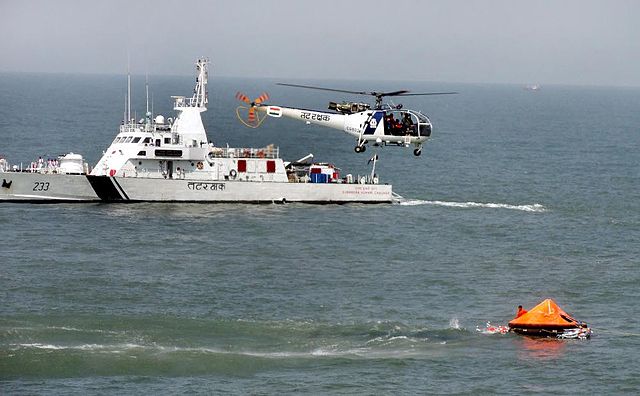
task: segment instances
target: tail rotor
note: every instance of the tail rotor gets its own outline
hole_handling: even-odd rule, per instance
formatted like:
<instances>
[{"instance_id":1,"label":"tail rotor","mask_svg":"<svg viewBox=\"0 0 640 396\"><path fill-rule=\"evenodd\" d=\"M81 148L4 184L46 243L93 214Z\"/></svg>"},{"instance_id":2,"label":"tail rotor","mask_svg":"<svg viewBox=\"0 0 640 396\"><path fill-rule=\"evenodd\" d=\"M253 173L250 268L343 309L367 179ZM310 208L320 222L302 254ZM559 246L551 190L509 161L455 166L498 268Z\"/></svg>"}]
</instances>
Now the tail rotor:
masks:
<instances>
[{"instance_id":1,"label":"tail rotor","mask_svg":"<svg viewBox=\"0 0 640 396\"><path fill-rule=\"evenodd\" d=\"M269 99L269 96L265 91L257 98L251 101L248 96L240 92L237 92L236 97L240 102L245 103L236 107L236 114L241 123L250 128L257 128L264 122L266 115L262 115L256 111L256 107Z\"/></svg>"}]
</instances>

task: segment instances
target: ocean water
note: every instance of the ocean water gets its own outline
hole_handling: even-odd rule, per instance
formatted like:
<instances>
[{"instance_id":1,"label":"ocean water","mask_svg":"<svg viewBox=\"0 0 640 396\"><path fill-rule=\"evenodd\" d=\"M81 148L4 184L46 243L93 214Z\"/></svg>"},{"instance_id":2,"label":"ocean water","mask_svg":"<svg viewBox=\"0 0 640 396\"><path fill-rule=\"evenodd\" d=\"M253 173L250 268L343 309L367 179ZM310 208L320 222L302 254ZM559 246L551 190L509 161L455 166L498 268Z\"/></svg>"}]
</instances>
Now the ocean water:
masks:
<instances>
[{"instance_id":1,"label":"ocean water","mask_svg":"<svg viewBox=\"0 0 640 396\"><path fill-rule=\"evenodd\" d=\"M140 394L144 393L321 394L637 394L640 390L638 313L640 245L639 89L547 86L535 93L514 85L485 85L375 81L285 81L360 90L460 91L460 95L405 98L404 106L423 110L434 122L434 134L418 159L407 149L381 147L377 174L405 199L399 204L389 205L71 204L0 204L0 394ZM0 74L0 153L14 163L75 151L94 164L113 138L123 114L126 80L123 76ZM285 158L296 159L312 152L317 160L336 163L345 173L366 174L373 147L362 154L353 153L354 140L343 133L271 118L258 130L244 128L235 118L235 93L238 89L254 97L267 90L276 104L324 109L328 101L358 98L276 86L275 81L216 78L214 70L205 124L216 145L257 146L275 143ZM512 335L493 335L480 331L488 323L507 324L519 303L529 309L548 296L595 331L591 340L541 340ZM154 112L171 115L170 95L190 95L192 77L150 77ZM137 77L133 88L138 115L144 113L144 78Z\"/></svg>"}]
</instances>

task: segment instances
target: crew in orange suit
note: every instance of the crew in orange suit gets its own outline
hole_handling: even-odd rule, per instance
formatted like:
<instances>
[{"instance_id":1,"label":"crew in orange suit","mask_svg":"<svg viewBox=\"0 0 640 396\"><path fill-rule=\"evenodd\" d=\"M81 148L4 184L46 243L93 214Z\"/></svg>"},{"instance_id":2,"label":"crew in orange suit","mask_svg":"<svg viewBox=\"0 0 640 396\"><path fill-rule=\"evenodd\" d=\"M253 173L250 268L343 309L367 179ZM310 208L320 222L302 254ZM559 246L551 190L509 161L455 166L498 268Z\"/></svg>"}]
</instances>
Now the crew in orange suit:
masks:
<instances>
[{"instance_id":1,"label":"crew in orange suit","mask_svg":"<svg viewBox=\"0 0 640 396\"><path fill-rule=\"evenodd\" d=\"M523 309L522 305L519 305L517 310L516 317L517 318L527 313L528 311L524 309Z\"/></svg>"}]
</instances>

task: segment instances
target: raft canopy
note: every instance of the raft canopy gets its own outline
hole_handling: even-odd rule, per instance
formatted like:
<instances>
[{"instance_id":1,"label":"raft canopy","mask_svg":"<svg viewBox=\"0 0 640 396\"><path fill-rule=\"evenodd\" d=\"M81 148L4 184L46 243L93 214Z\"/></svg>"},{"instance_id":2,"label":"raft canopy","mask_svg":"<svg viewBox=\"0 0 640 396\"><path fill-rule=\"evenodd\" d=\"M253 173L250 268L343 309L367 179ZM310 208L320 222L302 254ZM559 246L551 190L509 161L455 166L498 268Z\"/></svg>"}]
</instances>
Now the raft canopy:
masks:
<instances>
[{"instance_id":1,"label":"raft canopy","mask_svg":"<svg viewBox=\"0 0 640 396\"><path fill-rule=\"evenodd\" d=\"M576 320L559 307L552 299L546 299L523 315L510 321L508 325L513 329L539 329L556 330L577 328L586 327L585 323Z\"/></svg>"}]
</instances>

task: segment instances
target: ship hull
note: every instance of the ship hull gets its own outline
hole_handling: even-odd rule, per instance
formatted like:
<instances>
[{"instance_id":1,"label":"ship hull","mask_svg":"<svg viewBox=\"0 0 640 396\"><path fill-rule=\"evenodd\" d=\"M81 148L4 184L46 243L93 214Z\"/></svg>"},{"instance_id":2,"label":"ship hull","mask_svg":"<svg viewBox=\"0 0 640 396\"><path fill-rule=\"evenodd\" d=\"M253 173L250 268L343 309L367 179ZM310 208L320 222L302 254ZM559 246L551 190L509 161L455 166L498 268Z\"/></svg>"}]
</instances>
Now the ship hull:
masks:
<instances>
[{"instance_id":1,"label":"ship hull","mask_svg":"<svg viewBox=\"0 0 640 396\"><path fill-rule=\"evenodd\" d=\"M99 197L95 192L88 180L86 175L58 174L46 174L26 172L0 172L0 178L1 182L0 191L0 201L31 202L47 203L48 202L79 202L98 201Z\"/></svg>"},{"instance_id":2,"label":"ship hull","mask_svg":"<svg viewBox=\"0 0 640 396\"><path fill-rule=\"evenodd\" d=\"M88 179L98 196L104 201L114 202L131 201L204 202L261 203L286 202L321 203L391 203L393 198L391 185L354 184L338 183L305 183L226 181L203 181L176 179L137 178L98 176L88 176Z\"/></svg>"}]
</instances>

